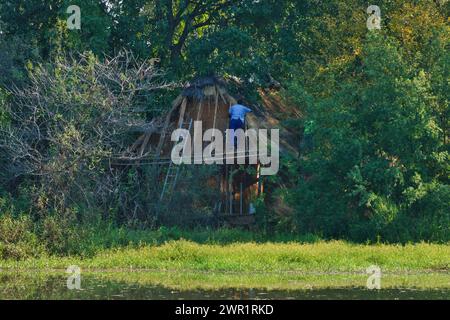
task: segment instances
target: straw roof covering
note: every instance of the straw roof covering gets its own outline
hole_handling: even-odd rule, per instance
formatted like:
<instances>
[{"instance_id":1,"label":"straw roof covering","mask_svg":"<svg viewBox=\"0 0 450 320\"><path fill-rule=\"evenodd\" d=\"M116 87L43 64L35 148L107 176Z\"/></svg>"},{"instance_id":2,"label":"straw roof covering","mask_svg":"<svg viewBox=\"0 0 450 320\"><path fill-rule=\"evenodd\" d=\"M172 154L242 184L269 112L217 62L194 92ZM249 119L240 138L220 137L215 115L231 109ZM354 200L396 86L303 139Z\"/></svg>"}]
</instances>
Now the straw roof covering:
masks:
<instances>
[{"instance_id":1,"label":"straw roof covering","mask_svg":"<svg viewBox=\"0 0 450 320\"><path fill-rule=\"evenodd\" d=\"M171 108L164 118L152 120L159 125L154 125L154 130L150 130L141 135L137 140L130 148L124 158L132 158L136 159L146 157L153 155L156 160L162 157L169 157L173 143L171 140L171 132L176 129L181 127L187 129L189 121L202 121L203 132L212 128L218 129L224 132L228 127L229 118L228 113L229 107L236 103L236 99L229 94L225 88L227 83L222 79L213 76L207 77L199 78L187 85L180 94L173 102Z\"/></svg>"}]
</instances>

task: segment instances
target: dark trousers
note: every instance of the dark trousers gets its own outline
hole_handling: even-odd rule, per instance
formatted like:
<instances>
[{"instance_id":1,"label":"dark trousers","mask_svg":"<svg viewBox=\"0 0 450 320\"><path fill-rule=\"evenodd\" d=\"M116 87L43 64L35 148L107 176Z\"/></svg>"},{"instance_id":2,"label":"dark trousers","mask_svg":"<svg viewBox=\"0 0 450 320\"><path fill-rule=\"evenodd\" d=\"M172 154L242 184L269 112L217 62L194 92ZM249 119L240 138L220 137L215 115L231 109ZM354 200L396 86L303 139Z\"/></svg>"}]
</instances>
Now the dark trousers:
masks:
<instances>
[{"instance_id":1,"label":"dark trousers","mask_svg":"<svg viewBox=\"0 0 450 320\"><path fill-rule=\"evenodd\" d=\"M245 126L244 122L239 119L230 119L230 122L229 129L235 130L241 129L245 130ZM233 142L233 146L236 146L237 144L237 138L234 133L233 133L231 137L231 141Z\"/></svg>"},{"instance_id":2,"label":"dark trousers","mask_svg":"<svg viewBox=\"0 0 450 320\"><path fill-rule=\"evenodd\" d=\"M230 129L236 130L239 129L245 129L244 122L239 119L231 119L230 122Z\"/></svg>"}]
</instances>

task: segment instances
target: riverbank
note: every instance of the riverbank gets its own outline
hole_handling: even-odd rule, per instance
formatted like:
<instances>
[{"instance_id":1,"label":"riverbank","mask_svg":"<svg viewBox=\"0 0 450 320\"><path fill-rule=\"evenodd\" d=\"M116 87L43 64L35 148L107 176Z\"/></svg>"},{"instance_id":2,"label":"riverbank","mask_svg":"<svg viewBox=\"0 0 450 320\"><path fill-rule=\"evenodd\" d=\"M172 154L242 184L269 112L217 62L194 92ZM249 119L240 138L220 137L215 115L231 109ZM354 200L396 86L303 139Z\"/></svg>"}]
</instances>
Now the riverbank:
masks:
<instances>
[{"instance_id":1,"label":"riverbank","mask_svg":"<svg viewBox=\"0 0 450 320\"><path fill-rule=\"evenodd\" d=\"M144 285L161 285L165 287L183 290L194 289L248 288L257 288L291 290L299 289L320 288L365 287L368 276L366 269L370 266L376 265L381 269L384 288L450 288L450 244L427 244L389 245L385 244L371 245L353 244L341 241L334 241L303 244L297 243L236 243L224 245L212 244L200 244L184 240L166 242L161 245L145 245L138 247L127 247L105 250L89 258L75 257L44 257L19 261L0 261L0 267L5 274L40 275L64 273L68 266L75 265L81 268L83 276L100 278L118 282L137 283Z\"/></svg>"}]
</instances>

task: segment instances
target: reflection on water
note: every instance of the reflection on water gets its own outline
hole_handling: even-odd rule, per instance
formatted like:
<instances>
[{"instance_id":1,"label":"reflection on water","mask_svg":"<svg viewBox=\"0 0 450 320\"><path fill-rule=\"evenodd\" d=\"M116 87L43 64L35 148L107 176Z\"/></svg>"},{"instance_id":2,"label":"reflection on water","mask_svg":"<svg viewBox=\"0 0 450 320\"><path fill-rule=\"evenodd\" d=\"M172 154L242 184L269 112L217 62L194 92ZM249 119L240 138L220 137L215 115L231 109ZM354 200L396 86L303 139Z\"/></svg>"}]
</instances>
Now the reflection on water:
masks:
<instances>
[{"instance_id":1,"label":"reflection on water","mask_svg":"<svg viewBox=\"0 0 450 320\"><path fill-rule=\"evenodd\" d=\"M385 299L450 299L450 289L422 290L398 289L371 290L360 288L299 290L273 290L267 291L260 289L232 289L210 290L197 290L181 291L153 285L144 285L136 283L120 282L95 276L83 276L81 290L68 290L66 284L67 277L62 274L56 274L27 277L22 274L8 274L2 273L0 277L0 299L140 299L164 300L205 299L227 299L254 300L265 299L297 299L303 300L318 299L366 299L370 300Z\"/></svg>"}]
</instances>

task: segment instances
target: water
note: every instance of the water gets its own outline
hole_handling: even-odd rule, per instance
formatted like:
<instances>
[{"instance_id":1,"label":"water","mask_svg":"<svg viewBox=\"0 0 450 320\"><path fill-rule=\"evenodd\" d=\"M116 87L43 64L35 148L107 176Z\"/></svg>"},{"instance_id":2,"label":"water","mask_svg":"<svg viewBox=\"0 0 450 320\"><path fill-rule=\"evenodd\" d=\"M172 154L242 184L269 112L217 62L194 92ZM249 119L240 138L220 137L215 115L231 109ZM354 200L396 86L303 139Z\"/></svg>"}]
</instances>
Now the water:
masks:
<instances>
[{"instance_id":1,"label":"water","mask_svg":"<svg viewBox=\"0 0 450 320\"><path fill-rule=\"evenodd\" d=\"M348 299L381 300L385 299L394 300L427 299L445 299L450 300L450 289L421 290L405 289L393 289L371 290L362 288L322 289L300 290L273 290L269 291L260 289L232 289L210 290L193 290L181 291L159 286L117 281L96 276L86 276L82 278L81 290L68 290L67 285L67 276L63 274L54 274L29 277L18 274L0 274L0 299L123 299L135 299L142 300L146 299L157 300L219 299L258 300L285 299L306 300L319 299L323 300L332 299Z\"/></svg>"}]
</instances>

